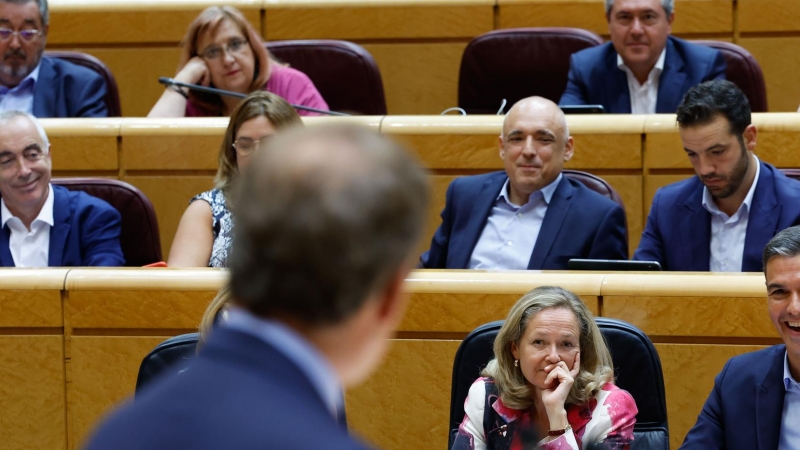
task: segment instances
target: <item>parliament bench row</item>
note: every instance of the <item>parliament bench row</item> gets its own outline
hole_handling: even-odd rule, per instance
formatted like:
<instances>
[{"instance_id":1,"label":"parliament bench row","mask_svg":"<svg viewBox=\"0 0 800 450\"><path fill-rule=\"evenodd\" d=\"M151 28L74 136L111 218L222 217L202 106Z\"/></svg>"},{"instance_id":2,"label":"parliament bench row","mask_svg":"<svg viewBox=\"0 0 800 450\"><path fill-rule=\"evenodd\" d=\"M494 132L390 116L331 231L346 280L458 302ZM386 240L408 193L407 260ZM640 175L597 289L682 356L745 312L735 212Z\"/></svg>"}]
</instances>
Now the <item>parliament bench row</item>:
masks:
<instances>
[{"instance_id":1,"label":"parliament bench row","mask_svg":"<svg viewBox=\"0 0 800 450\"><path fill-rule=\"evenodd\" d=\"M578 294L595 315L623 320L637 326L653 340L663 364L671 445L675 449L694 421L717 373L729 357L780 341L765 311L764 277L760 274L649 274L542 272L496 272L423 270L410 273L407 286L412 298L385 364L364 385L347 394L347 417L351 428L383 448L400 450L412 442L421 447L439 450L446 448L452 365L459 342L478 325L503 318L512 304L532 287L557 284ZM109 407L133 393L140 361L154 347L168 337L195 330L205 308L227 278L227 272L213 269L77 269L0 270L0 369L1 422L7 425L2 448L75 449Z\"/></svg>"}]
</instances>

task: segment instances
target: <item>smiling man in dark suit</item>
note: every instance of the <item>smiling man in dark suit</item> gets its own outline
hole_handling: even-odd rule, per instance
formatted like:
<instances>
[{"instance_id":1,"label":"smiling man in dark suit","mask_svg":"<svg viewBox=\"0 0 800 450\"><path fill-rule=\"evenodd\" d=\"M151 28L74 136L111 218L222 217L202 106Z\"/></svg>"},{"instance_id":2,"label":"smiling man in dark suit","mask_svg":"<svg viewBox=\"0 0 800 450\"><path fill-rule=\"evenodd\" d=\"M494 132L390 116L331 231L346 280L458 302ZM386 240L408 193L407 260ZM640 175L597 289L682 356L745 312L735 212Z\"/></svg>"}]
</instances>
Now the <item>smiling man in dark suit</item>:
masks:
<instances>
[{"instance_id":1,"label":"smiling man in dark suit","mask_svg":"<svg viewBox=\"0 0 800 450\"><path fill-rule=\"evenodd\" d=\"M781 231L770 240L763 251L763 269L766 281L768 315L784 343L731 358L717 376L712 390L694 426L687 435L679 450L795 450L800 448L800 227L795 226Z\"/></svg>"},{"instance_id":2,"label":"smiling man in dark suit","mask_svg":"<svg viewBox=\"0 0 800 450\"><path fill-rule=\"evenodd\" d=\"M567 88L559 101L559 105L601 104L607 113L631 113L638 114L673 113L684 94L693 86L708 80L724 78L726 65L723 55L717 50L695 44L670 36L674 15L674 0L605 0L605 8L611 42L577 52L571 56Z\"/></svg>"},{"instance_id":3,"label":"smiling man in dark suit","mask_svg":"<svg viewBox=\"0 0 800 450\"><path fill-rule=\"evenodd\" d=\"M564 163L572 158L574 143L569 133L564 115L554 102L538 97L530 97L517 102L506 115L499 143L499 152L506 171L459 178L453 181L447 191L445 208L441 214L442 223L433 238L429 251L421 256L421 266L425 268L484 269L538 269L553 270L566 269L570 258L613 259L628 259L624 210L613 201L564 176L562 172Z\"/></svg>"}]
</instances>

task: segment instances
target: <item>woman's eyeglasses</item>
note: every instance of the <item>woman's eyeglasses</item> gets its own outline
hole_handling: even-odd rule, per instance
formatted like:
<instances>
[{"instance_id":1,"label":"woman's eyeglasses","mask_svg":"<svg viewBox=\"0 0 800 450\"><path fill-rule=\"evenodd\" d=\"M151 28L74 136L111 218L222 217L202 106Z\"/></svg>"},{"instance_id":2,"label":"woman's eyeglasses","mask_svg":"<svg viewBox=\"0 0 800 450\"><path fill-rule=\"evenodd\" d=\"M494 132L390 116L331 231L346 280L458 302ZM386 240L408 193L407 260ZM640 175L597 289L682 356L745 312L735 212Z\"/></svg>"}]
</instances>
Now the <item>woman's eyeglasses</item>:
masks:
<instances>
[{"instance_id":1,"label":"woman's eyeglasses","mask_svg":"<svg viewBox=\"0 0 800 450\"><path fill-rule=\"evenodd\" d=\"M268 135L262 137L258 139L254 139L242 137L233 142L233 147L240 155L245 156L249 155L255 150L263 146L273 135Z\"/></svg>"},{"instance_id":2,"label":"woman's eyeglasses","mask_svg":"<svg viewBox=\"0 0 800 450\"><path fill-rule=\"evenodd\" d=\"M207 48L198 55L207 60L214 60L223 56L223 53L227 53L232 55L243 51L248 43L248 41L240 38L235 38L230 40L227 44L222 47L214 45Z\"/></svg>"}]
</instances>

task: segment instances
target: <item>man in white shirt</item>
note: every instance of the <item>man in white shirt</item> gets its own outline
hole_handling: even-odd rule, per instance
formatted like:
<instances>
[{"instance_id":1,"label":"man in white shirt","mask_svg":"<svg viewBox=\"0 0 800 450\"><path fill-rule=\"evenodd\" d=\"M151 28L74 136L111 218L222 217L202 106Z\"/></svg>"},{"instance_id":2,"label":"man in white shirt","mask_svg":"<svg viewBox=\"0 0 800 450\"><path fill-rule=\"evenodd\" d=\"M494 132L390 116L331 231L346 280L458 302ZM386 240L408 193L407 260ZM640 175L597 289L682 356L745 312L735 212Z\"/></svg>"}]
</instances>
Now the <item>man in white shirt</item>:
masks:
<instances>
[{"instance_id":1,"label":"man in white shirt","mask_svg":"<svg viewBox=\"0 0 800 450\"><path fill-rule=\"evenodd\" d=\"M728 81L714 80L694 87L687 93L678 109L677 119L682 143L697 176L659 189L654 198L645 229L634 259L660 262L664 270L685 271L704 271L753 272L761 270L761 250L778 231L800 223L800 182L789 178L769 164L760 161L753 153L756 145L757 129L752 123L748 100L741 90Z\"/></svg>"},{"instance_id":2,"label":"man in white shirt","mask_svg":"<svg viewBox=\"0 0 800 450\"><path fill-rule=\"evenodd\" d=\"M674 0L605 0L605 8L611 42L574 53L571 58L568 85L559 102L560 105L601 104L607 113L631 113L638 114L673 113L685 93L693 86L708 80L724 78L726 63L721 53L711 48L696 45L670 36L672 24L674 20Z\"/></svg>"},{"instance_id":3,"label":"man in white shirt","mask_svg":"<svg viewBox=\"0 0 800 450\"><path fill-rule=\"evenodd\" d=\"M763 252L763 265L766 284L768 315L784 343L731 358L717 376L713 388L694 426L687 435L679 450L745 450L758 449L795 450L800 448L800 227L791 227L782 231L769 241Z\"/></svg>"},{"instance_id":4,"label":"man in white shirt","mask_svg":"<svg viewBox=\"0 0 800 450\"><path fill-rule=\"evenodd\" d=\"M107 203L82 192L71 192L64 188L50 184L52 166L49 140L35 117L22 111L0 112L0 215L2 229L0 233L0 264L5 267L96 266L123 266L124 262L119 242L121 218L118 212Z\"/></svg>"}]
</instances>

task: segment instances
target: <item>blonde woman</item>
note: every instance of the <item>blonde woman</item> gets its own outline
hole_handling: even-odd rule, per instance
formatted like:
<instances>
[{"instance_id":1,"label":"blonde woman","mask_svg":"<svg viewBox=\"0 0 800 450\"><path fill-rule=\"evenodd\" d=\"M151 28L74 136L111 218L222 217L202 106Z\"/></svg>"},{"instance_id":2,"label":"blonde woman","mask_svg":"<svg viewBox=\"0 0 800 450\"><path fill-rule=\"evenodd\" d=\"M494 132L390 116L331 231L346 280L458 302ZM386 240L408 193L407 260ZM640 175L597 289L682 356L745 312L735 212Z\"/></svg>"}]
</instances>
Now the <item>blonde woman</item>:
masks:
<instances>
[{"instance_id":1,"label":"blonde woman","mask_svg":"<svg viewBox=\"0 0 800 450\"><path fill-rule=\"evenodd\" d=\"M539 287L526 294L512 307L494 343L495 358L485 368L481 377L471 386L465 406L465 416L453 445L453 450L522 449L521 430L533 428L546 437L536 444L539 449L580 449L600 442L606 449L627 449L632 440L637 408L630 394L614 385L611 357L603 338L590 312L576 295L560 287Z\"/></svg>"}]
</instances>

